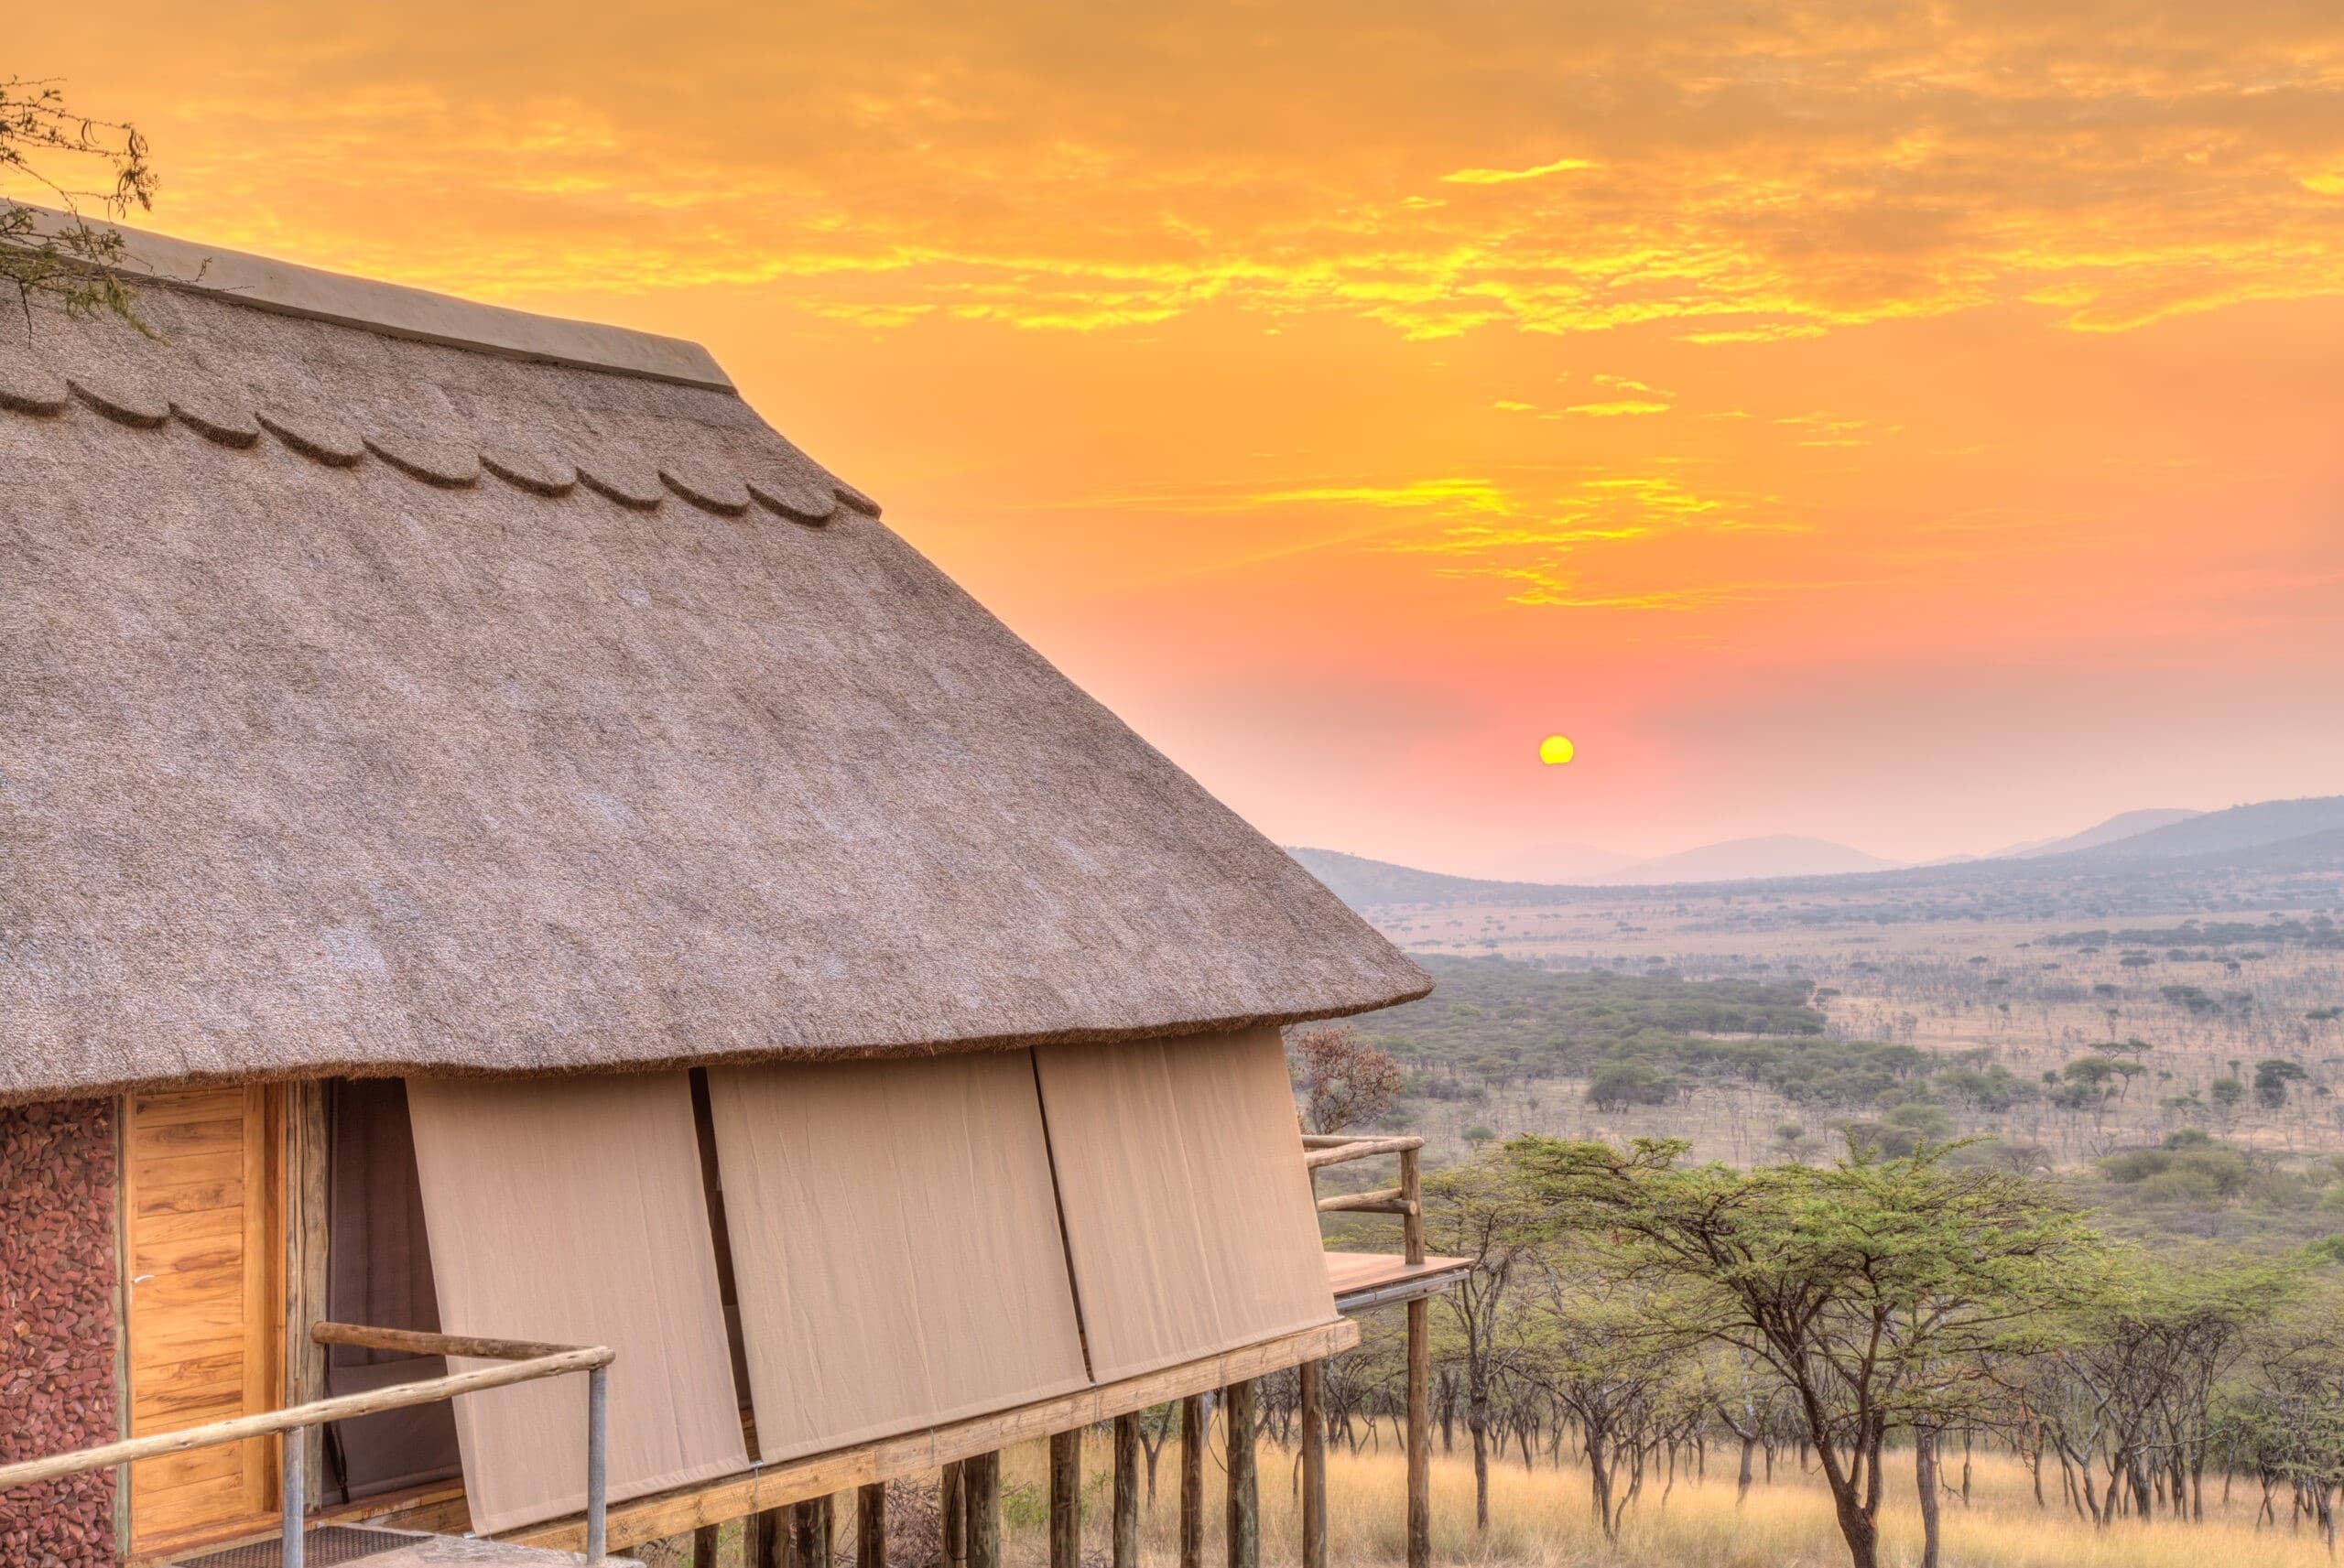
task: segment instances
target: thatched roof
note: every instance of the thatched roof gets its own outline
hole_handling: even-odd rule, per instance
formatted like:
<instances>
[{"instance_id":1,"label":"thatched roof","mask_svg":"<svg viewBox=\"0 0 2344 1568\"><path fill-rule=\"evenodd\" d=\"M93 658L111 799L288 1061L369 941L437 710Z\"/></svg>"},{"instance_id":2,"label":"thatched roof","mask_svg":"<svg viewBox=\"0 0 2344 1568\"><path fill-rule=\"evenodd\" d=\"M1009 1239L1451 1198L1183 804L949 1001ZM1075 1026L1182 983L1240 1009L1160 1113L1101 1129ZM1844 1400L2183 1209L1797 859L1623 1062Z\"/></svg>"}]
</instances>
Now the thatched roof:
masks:
<instances>
[{"instance_id":1,"label":"thatched roof","mask_svg":"<svg viewBox=\"0 0 2344 1568\"><path fill-rule=\"evenodd\" d=\"M1422 993L1427 979L1298 867L1074 686L877 520L877 508L765 426L698 349L224 257L189 287L149 288L139 307L158 335L43 314L0 328L0 1101L168 1079L421 1071L569 1071L795 1054L926 1053L1046 1040L1112 1041L1365 1011Z\"/></svg>"}]
</instances>

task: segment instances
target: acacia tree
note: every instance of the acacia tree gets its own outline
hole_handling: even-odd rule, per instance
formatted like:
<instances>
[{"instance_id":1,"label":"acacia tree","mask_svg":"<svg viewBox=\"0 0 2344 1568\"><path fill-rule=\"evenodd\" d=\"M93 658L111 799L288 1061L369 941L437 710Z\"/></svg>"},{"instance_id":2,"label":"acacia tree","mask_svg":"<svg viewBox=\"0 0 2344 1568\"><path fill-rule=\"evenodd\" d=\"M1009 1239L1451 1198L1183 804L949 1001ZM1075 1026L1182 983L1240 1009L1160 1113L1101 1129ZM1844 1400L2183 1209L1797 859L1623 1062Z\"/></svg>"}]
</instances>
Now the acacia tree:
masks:
<instances>
[{"instance_id":1,"label":"acacia tree","mask_svg":"<svg viewBox=\"0 0 2344 1568\"><path fill-rule=\"evenodd\" d=\"M2324 1281L2319 1288L2277 1313L2254 1338L2250 1349L2250 1376L2226 1416L2224 1435L2231 1454L2249 1462L2261 1475L2263 1486L2263 1516L2276 1523L2270 1495L2274 1485L2287 1482L2308 1511L2334 1556L2337 1534L2335 1495L2344 1487L2344 1290Z\"/></svg>"},{"instance_id":2,"label":"acacia tree","mask_svg":"<svg viewBox=\"0 0 2344 1568\"><path fill-rule=\"evenodd\" d=\"M20 307L28 312L38 298L77 315L105 311L136 321L130 290L111 267L125 256L125 242L119 232L86 215L91 208L110 218L151 208L156 181L145 139L130 124L97 120L72 110L57 81L0 76L0 286L16 289Z\"/></svg>"},{"instance_id":3,"label":"acacia tree","mask_svg":"<svg viewBox=\"0 0 2344 1568\"><path fill-rule=\"evenodd\" d=\"M2155 1471L2163 1466L2172 1510L2202 1518L2202 1472L2213 1433L2213 1408L2219 1381L2249 1352L2251 1333L2285 1304L2295 1283L2285 1272L2267 1266L2208 1270L2176 1268L2134 1257L2107 1272L2095 1292L2070 1308L2036 1381L2047 1429L2065 1467L2078 1475L2082 1509L2100 1527L2112 1523L2127 1507L2144 1523L2152 1518ZM2089 1467L2096 1454L2103 1457L2107 1474L2097 1487Z\"/></svg>"},{"instance_id":4,"label":"acacia tree","mask_svg":"<svg viewBox=\"0 0 2344 1568\"><path fill-rule=\"evenodd\" d=\"M1768 1480L1772 1480L1774 1436L1781 1425L1785 1390L1748 1353L1736 1352L1717 1357L1703 1377L1703 1389L1711 1409L1740 1444L1736 1497L1736 1508L1742 1507L1753 1482L1756 1452L1763 1443L1767 1450Z\"/></svg>"},{"instance_id":5,"label":"acacia tree","mask_svg":"<svg viewBox=\"0 0 2344 1568\"><path fill-rule=\"evenodd\" d=\"M1539 1208L1514 1164L1494 1154L1429 1174L1424 1184L1424 1218L1427 1246L1438 1254L1471 1259L1475 1269L1456 1287L1435 1297L1455 1334L1465 1373L1465 1412L1475 1473L1477 1529L1486 1530L1489 1521L1489 1441L1495 1399L1528 1352L1527 1330L1519 1309L1518 1272L1528 1260L1542 1233Z\"/></svg>"},{"instance_id":6,"label":"acacia tree","mask_svg":"<svg viewBox=\"0 0 2344 1568\"><path fill-rule=\"evenodd\" d=\"M1390 1055L1364 1040L1354 1027L1343 1024L1313 1026L1297 1031L1287 1042L1289 1058L1304 1095L1304 1115L1310 1132L1328 1135L1376 1119L1388 1110L1404 1084L1401 1070Z\"/></svg>"},{"instance_id":7,"label":"acacia tree","mask_svg":"<svg viewBox=\"0 0 2344 1568\"><path fill-rule=\"evenodd\" d=\"M1537 1255L1538 1331L1525 1372L1577 1422L1589 1465L1594 1509L1605 1537L1616 1542L1622 1519L1638 1487L1633 1483L1623 1491L1616 1483L1623 1462L1641 1478L1639 1460L1677 1395L1697 1386L1687 1370L1687 1342L1669 1326L1669 1314L1655 1313L1648 1283L1609 1269L1605 1252L1573 1236Z\"/></svg>"},{"instance_id":8,"label":"acacia tree","mask_svg":"<svg viewBox=\"0 0 2344 1568\"><path fill-rule=\"evenodd\" d=\"M1638 1140L1625 1152L1602 1144L1525 1137L1506 1152L1555 1224L1609 1248L1616 1271L1651 1283L1654 1315L1675 1333L1721 1344L1764 1363L1788 1390L1828 1486L1853 1568L1877 1568L1883 1444L1890 1429L1927 1422L1979 1374L1979 1362L2021 1328L2068 1302L2095 1271L2100 1245L2078 1211L2040 1181L1991 1167L1951 1164L1942 1145L1884 1160L1860 1147L1829 1167L1774 1166L1745 1173L1720 1165L1685 1166L1683 1140Z\"/></svg>"}]
</instances>

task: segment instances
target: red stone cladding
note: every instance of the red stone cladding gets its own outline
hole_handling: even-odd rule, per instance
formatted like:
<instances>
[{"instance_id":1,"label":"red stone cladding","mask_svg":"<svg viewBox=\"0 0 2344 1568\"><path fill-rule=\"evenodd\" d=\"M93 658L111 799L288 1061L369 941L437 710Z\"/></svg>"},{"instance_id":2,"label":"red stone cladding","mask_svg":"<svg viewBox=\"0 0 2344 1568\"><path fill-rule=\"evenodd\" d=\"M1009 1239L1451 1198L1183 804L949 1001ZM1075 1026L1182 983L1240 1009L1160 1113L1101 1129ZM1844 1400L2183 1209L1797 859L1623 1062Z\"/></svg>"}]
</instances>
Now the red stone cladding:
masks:
<instances>
[{"instance_id":1,"label":"red stone cladding","mask_svg":"<svg viewBox=\"0 0 2344 1568\"><path fill-rule=\"evenodd\" d=\"M33 1458L114 1440L118 1435L114 1379L117 1173L114 1105L104 1099L0 1108L0 1463ZM114 1475L101 1472L0 1493L0 1563L28 1568L90 1568L116 1562Z\"/></svg>"}]
</instances>

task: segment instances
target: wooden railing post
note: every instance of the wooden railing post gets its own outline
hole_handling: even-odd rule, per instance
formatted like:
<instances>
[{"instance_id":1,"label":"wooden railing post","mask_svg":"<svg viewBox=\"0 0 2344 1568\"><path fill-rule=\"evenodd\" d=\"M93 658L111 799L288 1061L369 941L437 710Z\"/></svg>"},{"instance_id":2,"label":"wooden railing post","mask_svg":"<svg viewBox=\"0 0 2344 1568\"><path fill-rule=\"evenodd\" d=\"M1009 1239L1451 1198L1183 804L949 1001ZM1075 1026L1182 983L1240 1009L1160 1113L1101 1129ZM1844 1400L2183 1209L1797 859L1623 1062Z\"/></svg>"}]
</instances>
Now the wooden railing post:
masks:
<instances>
[{"instance_id":1,"label":"wooden railing post","mask_svg":"<svg viewBox=\"0 0 2344 1568\"><path fill-rule=\"evenodd\" d=\"M1001 1568L1000 1459L997 1452L969 1458L962 1463L968 1568Z\"/></svg>"},{"instance_id":2,"label":"wooden railing post","mask_svg":"<svg viewBox=\"0 0 2344 1568\"><path fill-rule=\"evenodd\" d=\"M1051 1568L1081 1568L1081 1433L1080 1428L1052 1434L1049 1445L1049 1558Z\"/></svg>"},{"instance_id":3,"label":"wooden railing post","mask_svg":"<svg viewBox=\"0 0 2344 1568\"><path fill-rule=\"evenodd\" d=\"M1430 1369L1429 1301L1420 1296L1406 1303L1406 1553L1407 1568L1430 1568L1429 1483L1429 1421ZM1401 1187L1404 1213L1404 1256L1407 1265L1421 1265L1425 1260L1419 1152L1412 1148L1401 1153Z\"/></svg>"},{"instance_id":4,"label":"wooden railing post","mask_svg":"<svg viewBox=\"0 0 2344 1568\"><path fill-rule=\"evenodd\" d=\"M711 1524L698 1527L693 1535L692 1556L693 1568L716 1568L722 1526Z\"/></svg>"},{"instance_id":5,"label":"wooden railing post","mask_svg":"<svg viewBox=\"0 0 2344 1568\"><path fill-rule=\"evenodd\" d=\"M1206 1434L1202 1395L1190 1395L1182 1400L1182 1445L1180 1481L1180 1568L1202 1568L1203 1522L1203 1474Z\"/></svg>"},{"instance_id":6,"label":"wooden railing post","mask_svg":"<svg viewBox=\"0 0 2344 1568\"><path fill-rule=\"evenodd\" d=\"M1327 1568L1325 1445L1325 1423L1322 1406L1321 1374L1324 1361L1304 1361L1298 1368L1300 1384L1302 1555L1303 1568Z\"/></svg>"},{"instance_id":7,"label":"wooden railing post","mask_svg":"<svg viewBox=\"0 0 2344 1568\"><path fill-rule=\"evenodd\" d=\"M300 1440L305 1434L298 1432L286 1434L282 1443L280 1568L305 1568L305 1511L308 1491L305 1476L308 1444Z\"/></svg>"},{"instance_id":8,"label":"wooden railing post","mask_svg":"<svg viewBox=\"0 0 2344 1568\"><path fill-rule=\"evenodd\" d=\"M1112 1568L1138 1568L1139 1546L1139 1474L1141 1442L1140 1416L1133 1411L1117 1416L1114 1426Z\"/></svg>"},{"instance_id":9,"label":"wooden railing post","mask_svg":"<svg viewBox=\"0 0 2344 1568\"><path fill-rule=\"evenodd\" d=\"M856 1568L886 1568L886 1490L884 1483L871 1483L859 1487L856 1547Z\"/></svg>"},{"instance_id":10,"label":"wooden railing post","mask_svg":"<svg viewBox=\"0 0 2344 1568\"><path fill-rule=\"evenodd\" d=\"M1231 1384L1224 1394L1225 1446L1227 1456L1227 1568L1259 1568L1259 1506L1255 1455L1256 1387L1251 1379Z\"/></svg>"}]
</instances>

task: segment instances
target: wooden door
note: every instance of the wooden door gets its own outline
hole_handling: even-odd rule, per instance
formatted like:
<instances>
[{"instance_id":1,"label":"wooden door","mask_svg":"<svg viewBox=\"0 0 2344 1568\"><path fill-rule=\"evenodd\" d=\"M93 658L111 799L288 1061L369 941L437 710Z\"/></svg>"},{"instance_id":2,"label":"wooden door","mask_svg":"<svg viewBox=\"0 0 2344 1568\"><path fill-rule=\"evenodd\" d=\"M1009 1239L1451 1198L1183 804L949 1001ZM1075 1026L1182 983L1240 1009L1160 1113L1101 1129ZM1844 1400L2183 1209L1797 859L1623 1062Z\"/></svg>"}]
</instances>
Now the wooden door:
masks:
<instances>
[{"instance_id":1,"label":"wooden door","mask_svg":"<svg viewBox=\"0 0 2344 1568\"><path fill-rule=\"evenodd\" d=\"M279 1407L283 1243L277 1096L264 1087L133 1093L125 1101L124 1158L128 1394L133 1436L168 1432ZM129 1513L133 1552L138 1556L252 1531L266 1525L277 1509L278 1452L276 1439L263 1439L146 1461L132 1467Z\"/></svg>"}]
</instances>

